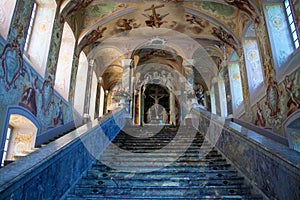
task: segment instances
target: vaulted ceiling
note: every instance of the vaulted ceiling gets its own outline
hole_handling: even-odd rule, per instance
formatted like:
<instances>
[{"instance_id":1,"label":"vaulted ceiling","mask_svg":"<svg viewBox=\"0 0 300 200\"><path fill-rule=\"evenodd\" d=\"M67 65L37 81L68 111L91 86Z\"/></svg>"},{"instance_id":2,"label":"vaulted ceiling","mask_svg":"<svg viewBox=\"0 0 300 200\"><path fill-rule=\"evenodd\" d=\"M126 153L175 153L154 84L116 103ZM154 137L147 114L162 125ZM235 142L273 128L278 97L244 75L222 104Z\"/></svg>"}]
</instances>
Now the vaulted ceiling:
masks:
<instances>
[{"instance_id":1,"label":"vaulted ceiling","mask_svg":"<svg viewBox=\"0 0 300 200\"><path fill-rule=\"evenodd\" d=\"M209 70L213 77L217 73L218 67L224 55L224 44L228 53L234 48L239 48L244 28L248 26L251 22L259 20L260 13L257 1L253 0L212 0L208 1L196 0L140 0L125 0L121 1L107 0L91 0L73 1L67 0L62 3L61 10L61 22L67 21L73 30L78 44L78 49L83 50L89 58L94 58L98 67L97 74L100 76L107 75L107 79L115 79L109 82L116 82L116 80L121 78L120 72L123 59L131 58L133 52L138 48L145 45L155 38L159 38L165 41L165 44L173 49L185 60L193 59L196 60L202 55L198 55L199 49L205 49L215 63L214 69Z\"/></svg>"}]
</instances>

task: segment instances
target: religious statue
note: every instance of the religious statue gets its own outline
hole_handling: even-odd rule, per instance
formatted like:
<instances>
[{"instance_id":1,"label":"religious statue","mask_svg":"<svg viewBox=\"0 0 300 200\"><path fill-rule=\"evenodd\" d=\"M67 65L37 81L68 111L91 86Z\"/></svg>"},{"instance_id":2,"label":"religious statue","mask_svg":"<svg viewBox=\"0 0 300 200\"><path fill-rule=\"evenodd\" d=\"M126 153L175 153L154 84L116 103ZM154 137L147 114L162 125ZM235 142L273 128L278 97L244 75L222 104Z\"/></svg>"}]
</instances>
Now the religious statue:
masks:
<instances>
[{"instance_id":1,"label":"religious statue","mask_svg":"<svg viewBox=\"0 0 300 200\"><path fill-rule=\"evenodd\" d=\"M254 8L250 3L249 0L223 0L230 5L231 5L239 9L244 12L252 19L257 23L259 23L259 18Z\"/></svg>"},{"instance_id":2,"label":"religious statue","mask_svg":"<svg viewBox=\"0 0 300 200\"><path fill-rule=\"evenodd\" d=\"M38 77L37 76L32 85L32 86L24 90L23 94L22 95L21 100L19 104L21 106L22 106L27 109L31 112L36 116L37 114L36 96L36 91L34 82L35 83L37 81Z\"/></svg>"},{"instance_id":3,"label":"religious statue","mask_svg":"<svg viewBox=\"0 0 300 200\"><path fill-rule=\"evenodd\" d=\"M142 14L146 17L149 18L149 19L145 21L146 25L150 27L154 27L159 28L163 23L167 23L167 21L163 21L161 20L169 14L169 13L166 14L161 16L160 14L157 14L155 9L164 7L164 4L157 6L152 5L150 8L144 10L144 11L148 11L150 10L152 11L152 15L150 15Z\"/></svg>"},{"instance_id":4,"label":"religious statue","mask_svg":"<svg viewBox=\"0 0 300 200\"><path fill-rule=\"evenodd\" d=\"M268 83L267 92L267 99L266 103L270 110L271 110L270 117L276 117L278 112L280 111L279 104L279 100L280 92L278 88L277 82L274 79L273 81L273 77L270 77Z\"/></svg>"},{"instance_id":5,"label":"religious statue","mask_svg":"<svg viewBox=\"0 0 300 200\"><path fill-rule=\"evenodd\" d=\"M154 95L149 95L154 101L154 107L156 119L159 119L159 115L158 110L159 112L158 108L159 110L159 100L167 95L163 94L160 94L156 93L155 95L153 94Z\"/></svg>"},{"instance_id":6,"label":"religious statue","mask_svg":"<svg viewBox=\"0 0 300 200\"><path fill-rule=\"evenodd\" d=\"M68 6L66 13L64 16L61 16L60 21L62 24L65 20L65 19L72 15L73 13L82 9L85 8L91 4L94 0L73 0L71 1L70 2L71 6Z\"/></svg>"},{"instance_id":7,"label":"religious statue","mask_svg":"<svg viewBox=\"0 0 300 200\"><path fill-rule=\"evenodd\" d=\"M194 15L188 15L187 13L186 17L186 21L189 22L191 23L189 24L196 24L203 28L207 27L209 25L208 21L205 20Z\"/></svg>"},{"instance_id":8,"label":"religious statue","mask_svg":"<svg viewBox=\"0 0 300 200\"><path fill-rule=\"evenodd\" d=\"M284 81L285 89L288 95L289 100L288 100L287 104L289 111L288 109L287 116L288 116L298 109L299 107L300 109L300 104L298 103L296 98L293 92L294 90L294 85L293 80L289 80L291 79L287 76L286 76Z\"/></svg>"},{"instance_id":9,"label":"religious statue","mask_svg":"<svg viewBox=\"0 0 300 200\"><path fill-rule=\"evenodd\" d=\"M262 110L258 103L256 104L257 106L256 116L254 124L257 126L261 127L265 127L266 123L266 120L264 116L263 115Z\"/></svg>"},{"instance_id":10,"label":"religious statue","mask_svg":"<svg viewBox=\"0 0 300 200\"><path fill-rule=\"evenodd\" d=\"M63 114L62 105L62 100L59 100L61 101L57 103L55 110L56 111L56 115L53 119L54 126L59 126L64 124Z\"/></svg>"},{"instance_id":11,"label":"religious statue","mask_svg":"<svg viewBox=\"0 0 300 200\"><path fill-rule=\"evenodd\" d=\"M165 125L166 124L168 123L168 114L165 108L164 107L161 114L162 116L162 121Z\"/></svg>"},{"instance_id":12,"label":"religious statue","mask_svg":"<svg viewBox=\"0 0 300 200\"><path fill-rule=\"evenodd\" d=\"M84 37L81 41L79 45L80 46L80 50L81 50L85 47L93 43L100 38L104 37L103 36L104 31L107 30L107 27L103 27L102 29L99 25L99 27L88 34L84 36Z\"/></svg>"},{"instance_id":13,"label":"religious statue","mask_svg":"<svg viewBox=\"0 0 300 200\"><path fill-rule=\"evenodd\" d=\"M218 38L223 42L227 44L235 50L237 51L238 47L237 49L237 44L232 35L228 33L221 27L218 28L214 27L212 29L212 35L216 36Z\"/></svg>"},{"instance_id":14,"label":"religious statue","mask_svg":"<svg viewBox=\"0 0 300 200\"><path fill-rule=\"evenodd\" d=\"M134 23L136 20L132 18L131 19L127 19L123 18L124 19L119 19L116 23L116 24L119 30L120 29L124 31L128 31L134 29L132 28L137 28L141 26L141 24L137 25L139 24Z\"/></svg>"},{"instance_id":15,"label":"religious statue","mask_svg":"<svg viewBox=\"0 0 300 200\"><path fill-rule=\"evenodd\" d=\"M50 108L50 107L54 102L53 98L54 95L53 80L51 76L47 76L49 77L44 81L41 91L42 97L42 104L41 108L43 112L44 116L45 115L49 112Z\"/></svg>"}]
</instances>

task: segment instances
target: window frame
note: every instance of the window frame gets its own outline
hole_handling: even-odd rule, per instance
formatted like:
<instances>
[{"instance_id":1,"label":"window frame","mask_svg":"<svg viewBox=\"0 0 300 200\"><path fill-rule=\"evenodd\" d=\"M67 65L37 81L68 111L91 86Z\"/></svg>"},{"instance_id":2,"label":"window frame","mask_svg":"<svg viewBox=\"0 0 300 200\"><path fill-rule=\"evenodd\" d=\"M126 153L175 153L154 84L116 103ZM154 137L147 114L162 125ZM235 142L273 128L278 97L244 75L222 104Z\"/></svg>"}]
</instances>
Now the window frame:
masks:
<instances>
[{"instance_id":1,"label":"window frame","mask_svg":"<svg viewBox=\"0 0 300 200\"><path fill-rule=\"evenodd\" d=\"M10 144L13 132L13 127L10 125L9 125L6 132L6 136L3 148L3 151L1 163L1 167L5 166L4 165L4 162L6 159L7 158Z\"/></svg>"},{"instance_id":2,"label":"window frame","mask_svg":"<svg viewBox=\"0 0 300 200\"><path fill-rule=\"evenodd\" d=\"M292 42L294 46L295 50L299 48L300 44L299 39L299 35L297 27L297 24L295 22L295 17L293 5L290 1L291 0L284 0L283 2L285 10L285 12L287 19L288 24L290 31ZM291 27L294 27L294 30L292 30L293 28ZM289 9L289 13L288 11Z\"/></svg>"},{"instance_id":3,"label":"window frame","mask_svg":"<svg viewBox=\"0 0 300 200\"><path fill-rule=\"evenodd\" d=\"M31 40L34 24L36 20L37 11L38 7L38 4L35 0L31 10L31 14L28 26L27 33L24 46L24 54L28 57L29 57L28 52L29 45Z\"/></svg>"}]
</instances>

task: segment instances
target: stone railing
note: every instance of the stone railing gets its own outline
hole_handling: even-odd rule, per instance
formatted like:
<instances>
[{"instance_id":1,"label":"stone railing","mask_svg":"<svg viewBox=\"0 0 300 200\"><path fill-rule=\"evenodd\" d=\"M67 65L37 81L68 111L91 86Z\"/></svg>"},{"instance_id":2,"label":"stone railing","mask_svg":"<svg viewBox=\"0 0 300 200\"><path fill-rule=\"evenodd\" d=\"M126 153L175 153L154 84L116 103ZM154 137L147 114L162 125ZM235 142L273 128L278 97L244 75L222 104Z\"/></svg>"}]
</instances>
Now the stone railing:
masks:
<instances>
[{"instance_id":1,"label":"stone railing","mask_svg":"<svg viewBox=\"0 0 300 200\"><path fill-rule=\"evenodd\" d=\"M93 162L95 162L125 124L125 108L116 112L111 113L98 120L95 120L81 127L50 143L46 146L19 160L5 167L0 169L0 199L60 199L67 193L82 176L85 171L90 168Z\"/></svg>"},{"instance_id":2,"label":"stone railing","mask_svg":"<svg viewBox=\"0 0 300 200\"><path fill-rule=\"evenodd\" d=\"M201 109L192 109L192 118L193 124L197 126L201 132L203 132L208 140L212 140L216 147L218 149L243 173L254 187L262 192L265 197L270 199L291 200L300 200L300 153L291 149L286 146L276 142L256 132L247 129L235 123L228 121ZM220 131L220 134L215 133Z\"/></svg>"}]
</instances>

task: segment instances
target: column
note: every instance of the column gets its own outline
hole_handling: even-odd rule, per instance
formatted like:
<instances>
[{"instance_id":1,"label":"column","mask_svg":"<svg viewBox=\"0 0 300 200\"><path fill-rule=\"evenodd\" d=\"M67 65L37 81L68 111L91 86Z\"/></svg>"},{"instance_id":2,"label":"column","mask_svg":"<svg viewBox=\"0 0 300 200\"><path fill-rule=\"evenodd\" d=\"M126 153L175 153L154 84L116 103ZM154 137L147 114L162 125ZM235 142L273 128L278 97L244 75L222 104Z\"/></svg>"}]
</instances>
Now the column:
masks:
<instances>
[{"instance_id":1,"label":"column","mask_svg":"<svg viewBox=\"0 0 300 200\"><path fill-rule=\"evenodd\" d=\"M89 62L87 76L87 80L85 96L84 107L84 116L85 118L89 117L90 101L91 95L92 79L93 75L94 61L92 58Z\"/></svg>"},{"instance_id":2,"label":"column","mask_svg":"<svg viewBox=\"0 0 300 200\"><path fill-rule=\"evenodd\" d=\"M122 82L122 87L126 90L131 91L131 72L130 65L132 60L130 59L123 59L122 62L123 71Z\"/></svg>"},{"instance_id":3,"label":"column","mask_svg":"<svg viewBox=\"0 0 300 200\"><path fill-rule=\"evenodd\" d=\"M267 27L264 15L261 15L259 19L260 19L260 23L254 23L254 27L256 32L257 37L257 43L259 47L260 54L264 56L261 56L261 63L263 67L264 77L265 85L266 83L266 86L270 76L271 76L275 78L276 76L276 72L274 68L274 62L272 58L272 53L270 43L270 39L269 39ZM259 4L261 10L262 10L263 13L263 3Z\"/></svg>"},{"instance_id":4,"label":"column","mask_svg":"<svg viewBox=\"0 0 300 200\"><path fill-rule=\"evenodd\" d=\"M140 105L139 112L139 123L142 127L143 123L144 117L143 118L144 112L144 100L142 92L142 90L144 86L142 86L139 92L139 107Z\"/></svg>"},{"instance_id":5,"label":"column","mask_svg":"<svg viewBox=\"0 0 300 200\"><path fill-rule=\"evenodd\" d=\"M176 125L176 115L175 100L175 96L173 92L170 92L169 102L170 108L170 122L168 123L175 125Z\"/></svg>"},{"instance_id":6,"label":"column","mask_svg":"<svg viewBox=\"0 0 300 200\"><path fill-rule=\"evenodd\" d=\"M252 121L251 118L251 113L250 98L249 98L250 96L248 84L247 70L246 69L244 58L244 52L242 48L239 48L241 49L237 52L239 57L239 62L241 77L243 93L243 98L245 113L245 120L248 121Z\"/></svg>"}]
</instances>

